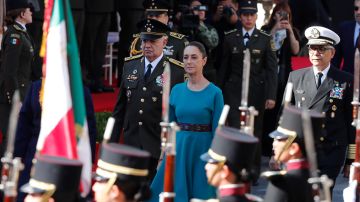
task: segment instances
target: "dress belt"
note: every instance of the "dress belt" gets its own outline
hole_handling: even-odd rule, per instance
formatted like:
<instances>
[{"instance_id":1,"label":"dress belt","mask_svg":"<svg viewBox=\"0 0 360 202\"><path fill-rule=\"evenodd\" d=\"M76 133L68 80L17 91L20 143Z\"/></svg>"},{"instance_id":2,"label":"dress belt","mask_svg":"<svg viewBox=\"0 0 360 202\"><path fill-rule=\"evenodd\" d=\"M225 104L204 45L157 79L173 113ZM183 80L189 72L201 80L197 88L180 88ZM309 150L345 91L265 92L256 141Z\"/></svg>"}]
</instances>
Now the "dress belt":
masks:
<instances>
[{"instance_id":1,"label":"dress belt","mask_svg":"<svg viewBox=\"0 0 360 202\"><path fill-rule=\"evenodd\" d=\"M203 132L210 132L212 131L212 127L211 124L197 124L181 123L177 123L180 128L180 130L185 131Z\"/></svg>"}]
</instances>

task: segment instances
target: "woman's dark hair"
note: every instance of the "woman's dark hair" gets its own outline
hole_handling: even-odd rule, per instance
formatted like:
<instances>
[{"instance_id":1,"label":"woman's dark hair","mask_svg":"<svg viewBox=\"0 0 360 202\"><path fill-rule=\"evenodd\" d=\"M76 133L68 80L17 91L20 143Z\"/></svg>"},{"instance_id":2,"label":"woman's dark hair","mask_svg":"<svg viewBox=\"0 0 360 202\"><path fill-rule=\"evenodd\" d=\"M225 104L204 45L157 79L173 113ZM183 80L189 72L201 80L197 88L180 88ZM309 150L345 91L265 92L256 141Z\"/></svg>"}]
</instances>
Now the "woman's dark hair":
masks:
<instances>
[{"instance_id":1,"label":"woman's dark hair","mask_svg":"<svg viewBox=\"0 0 360 202\"><path fill-rule=\"evenodd\" d=\"M129 181L125 181L117 180L115 183L124 194L126 198L127 201L144 201L150 199L151 195L150 187L149 186L147 182Z\"/></svg>"},{"instance_id":2,"label":"woman's dark hair","mask_svg":"<svg viewBox=\"0 0 360 202\"><path fill-rule=\"evenodd\" d=\"M207 57L207 55L206 50L204 46L201 42L195 41L190 42L188 45L187 44L185 48L189 46L193 46L198 48L201 53L203 57L203 58Z\"/></svg>"},{"instance_id":3,"label":"woman's dark hair","mask_svg":"<svg viewBox=\"0 0 360 202\"><path fill-rule=\"evenodd\" d=\"M22 14L22 13L26 11L26 8L19 8L21 9L16 9L8 11L7 12L6 16L4 20L5 21L5 25L9 25L14 24L16 18Z\"/></svg>"},{"instance_id":4,"label":"woman's dark hair","mask_svg":"<svg viewBox=\"0 0 360 202\"><path fill-rule=\"evenodd\" d=\"M292 15L290 7L286 1L276 4L276 5L273 9L273 10L269 19L269 21L266 26L270 28L271 29L276 23L275 16L278 11L284 11L288 13L288 20L291 26L292 24Z\"/></svg>"}]
</instances>

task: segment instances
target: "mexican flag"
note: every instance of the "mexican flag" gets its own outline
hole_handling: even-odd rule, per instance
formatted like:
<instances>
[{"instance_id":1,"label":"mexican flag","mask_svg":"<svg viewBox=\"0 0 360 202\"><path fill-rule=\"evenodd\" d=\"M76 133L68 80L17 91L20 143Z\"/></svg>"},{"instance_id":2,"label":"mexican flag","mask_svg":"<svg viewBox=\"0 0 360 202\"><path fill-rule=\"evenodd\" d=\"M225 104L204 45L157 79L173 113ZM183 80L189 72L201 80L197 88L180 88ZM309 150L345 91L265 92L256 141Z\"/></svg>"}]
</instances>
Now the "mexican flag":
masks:
<instances>
[{"instance_id":1,"label":"mexican flag","mask_svg":"<svg viewBox=\"0 0 360 202\"><path fill-rule=\"evenodd\" d=\"M88 133L84 95L76 36L70 8L68 0L48 0L46 5L44 31L45 41L44 57L45 71L43 89L41 129L37 146L37 150L42 154L57 156L74 159L79 159L83 162L82 183L83 196L90 192L91 184L91 152ZM45 19L49 19L48 23Z\"/></svg>"}]
</instances>

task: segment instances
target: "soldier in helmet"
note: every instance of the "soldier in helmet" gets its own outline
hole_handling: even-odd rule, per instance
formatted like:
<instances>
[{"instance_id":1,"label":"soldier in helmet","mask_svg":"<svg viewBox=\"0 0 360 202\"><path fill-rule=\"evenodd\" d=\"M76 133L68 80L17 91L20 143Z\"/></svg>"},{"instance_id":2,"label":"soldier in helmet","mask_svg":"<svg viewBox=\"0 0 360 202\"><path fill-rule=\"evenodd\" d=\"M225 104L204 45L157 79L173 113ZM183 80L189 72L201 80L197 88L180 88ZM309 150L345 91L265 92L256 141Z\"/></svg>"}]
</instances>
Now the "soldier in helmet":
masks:
<instances>
[{"instance_id":1,"label":"soldier in helmet","mask_svg":"<svg viewBox=\"0 0 360 202\"><path fill-rule=\"evenodd\" d=\"M148 152L140 150L130 146L123 145L112 143L103 145L101 156L98 162L98 167L96 171L95 183L93 186L93 190L95 193L95 200L99 202L111 201L114 202L127 202L134 201L134 202L147 200L150 196L150 190L147 177L149 173L148 166L150 155Z\"/></svg>"},{"instance_id":2,"label":"soldier in helmet","mask_svg":"<svg viewBox=\"0 0 360 202\"><path fill-rule=\"evenodd\" d=\"M159 124L161 120L162 100L163 71L166 64L170 64L171 76L171 87L184 81L184 74L183 63L165 56L163 50L168 39L166 34L169 29L166 25L156 20L147 19L138 24L141 28L140 38L142 42L143 55L139 55L131 57L125 59L124 70L120 87L120 91L116 105L113 114L115 121L114 129L110 140L113 142L119 142L120 135L123 128L124 143L151 152L151 157L149 167L149 177L151 178L155 175L158 162L160 155L161 142L160 137L161 129Z\"/></svg>"},{"instance_id":3,"label":"soldier in helmet","mask_svg":"<svg viewBox=\"0 0 360 202\"><path fill-rule=\"evenodd\" d=\"M276 161L285 165L285 170L279 171L269 171L262 173L269 181L264 201L269 202L313 202L312 190L311 186L308 182L308 178L310 177L309 170L309 163L306 157L306 152L304 140L304 134L302 121L301 110L292 106L288 106L284 108L279 127L269 135L274 139L273 145L274 157ZM318 143L323 136L323 127L324 116L319 113L311 111L310 114L315 143Z\"/></svg>"},{"instance_id":4,"label":"soldier in helmet","mask_svg":"<svg viewBox=\"0 0 360 202\"><path fill-rule=\"evenodd\" d=\"M82 163L78 160L68 159L60 157L50 156L39 156L36 160L33 177L31 178L29 182L21 187L21 191L28 194L25 199L25 202L45 202L49 201L62 202L75 202L80 200L79 192L82 167Z\"/></svg>"},{"instance_id":5,"label":"soldier in helmet","mask_svg":"<svg viewBox=\"0 0 360 202\"><path fill-rule=\"evenodd\" d=\"M167 25L169 21L169 12L170 6L167 0L145 0L143 4L145 9L146 19L152 19L157 20L165 25ZM168 41L164 49L164 54L169 57L177 60L182 61L183 55L183 51L188 42L185 35L174 32L168 29L167 33L168 37ZM130 48L130 56L134 56L142 53L141 45L141 41L140 34L134 34L133 36L134 38Z\"/></svg>"},{"instance_id":6,"label":"soldier in helmet","mask_svg":"<svg viewBox=\"0 0 360 202\"><path fill-rule=\"evenodd\" d=\"M211 147L208 152L202 155L201 159L207 163L205 166L206 174L208 179L208 183L218 188L218 197L220 202L236 202L259 201L260 198L247 193L247 183L251 182L253 175L252 169L256 147L258 143L258 139L255 137L239 131L238 129L222 126L217 128Z\"/></svg>"}]
</instances>

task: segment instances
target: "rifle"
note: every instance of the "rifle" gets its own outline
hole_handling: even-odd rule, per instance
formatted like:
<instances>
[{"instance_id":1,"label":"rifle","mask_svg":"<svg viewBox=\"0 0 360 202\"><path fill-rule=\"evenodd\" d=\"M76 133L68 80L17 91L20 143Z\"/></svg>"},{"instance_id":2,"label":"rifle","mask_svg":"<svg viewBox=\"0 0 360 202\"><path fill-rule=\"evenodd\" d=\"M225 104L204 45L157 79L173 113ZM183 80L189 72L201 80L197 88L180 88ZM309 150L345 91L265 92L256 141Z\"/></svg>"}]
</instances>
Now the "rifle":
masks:
<instances>
[{"instance_id":1,"label":"rifle","mask_svg":"<svg viewBox=\"0 0 360 202\"><path fill-rule=\"evenodd\" d=\"M174 185L175 161L176 155L176 133L179 129L176 123L174 122L169 123L169 103L170 87L171 89L170 82L170 66L168 62L166 62L165 67L163 74L163 83L162 106L162 121L160 124L161 128L162 152L161 157L166 153L164 180L164 187L163 191L160 195L160 202L174 202L175 198Z\"/></svg>"},{"instance_id":2,"label":"rifle","mask_svg":"<svg viewBox=\"0 0 360 202\"><path fill-rule=\"evenodd\" d=\"M101 143L106 144L107 144L111 136L112 132L115 122L115 118L111 117L109 117L107 123L104 133L103 138L103 142Z\"/></svg>"},{"instance_id":3,"label":"rifle","mask_svg":"<svg viewBox=\"0 0 360 202\"><path fill-rule=\"evenodd\" d=\"M11 111L9 120L8 135L8 140L6 150L4 156L0 159L3 165L2 170L2 174L0 188L4 194L4 202L12 202L16 201L17 191L17 186L19 174L24 167L22 163L20 158L18 157L13 158L14 144L17 126L19 112L21 107L20 96L19 91L17 90L14 92Z\"/></svg>"},{"instance_id":4,"label":"rifle","mask_svg":"<svg viewBox=\"0 0 360 202\"><path fill-rule=\"evenodd\" d=\"M309 162L310 177L307 181L312 185L314 201L317 202L331 202L331 193L330 188L333 184L333 181L326 176L328 175L323 175L319 177L318 173L317 164L316 153L313 135L313 129L310 116L308 111L307 110L303 110L301 116L302 114L302 121L304 134L305 146L307 155L307 159Z\"/></svg>"},{"instance_id":5,"label":"rifle","mask_svg":"<svg viewBox=\"0 0 360 202\"><path fill-rule=\"evenodd\" d=\"M258 114L258 111L252 106L249 107L248 104L249 81L250 79L250 52L247 48L244 52L243 68L242 79L241 103L239 108L240 112L240 130L248 134L254 135L254 124L255 116L259 115Z\"/></svg>"},{"instance_id":6,"label":"rifle","mask_svg":"<svg viewBox=\"0 0 360 202\"><path fill-rule=\"evenodd\" d=\"M360 106L359 99L359 90L360 58L359 50L357 47L355 52L354 67L354 83L353 96L353 100L351 104L353 105L353 120L352 125L356 127L355 149L355 159L351 166L351 169L349 179L349 184L350 184L354 181L358 182L357 183L355 191L356 202L360 202L360 185L359 187L360 181L360 117L359 104ZM349 151L351 152L350 149L349 147Z\"/></svg>"}]
</instances>

